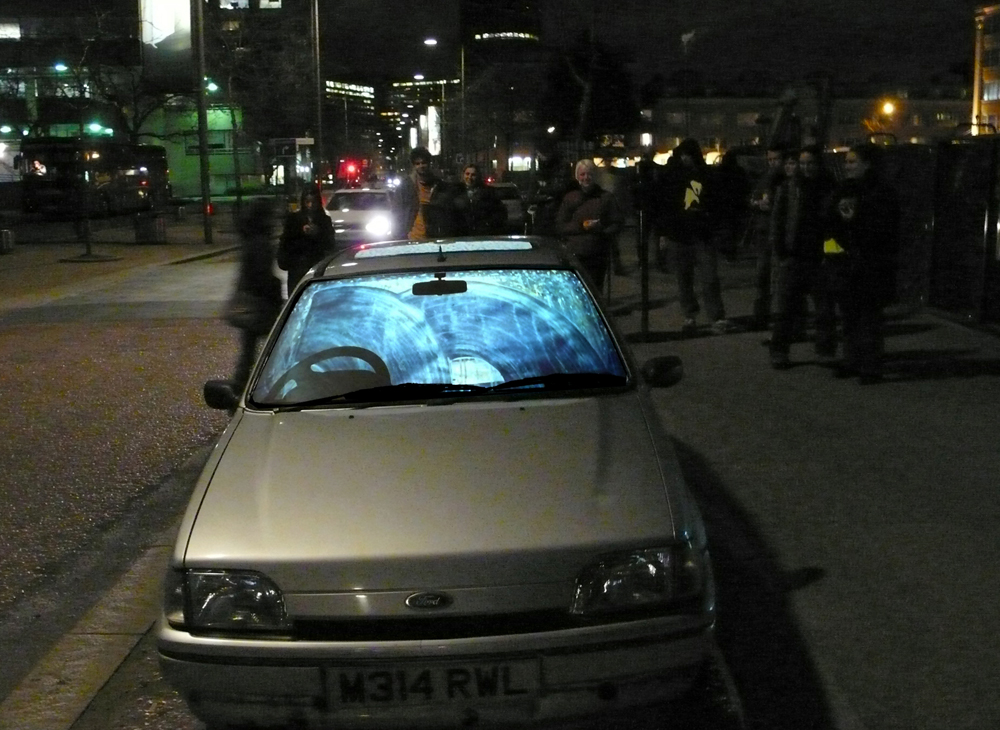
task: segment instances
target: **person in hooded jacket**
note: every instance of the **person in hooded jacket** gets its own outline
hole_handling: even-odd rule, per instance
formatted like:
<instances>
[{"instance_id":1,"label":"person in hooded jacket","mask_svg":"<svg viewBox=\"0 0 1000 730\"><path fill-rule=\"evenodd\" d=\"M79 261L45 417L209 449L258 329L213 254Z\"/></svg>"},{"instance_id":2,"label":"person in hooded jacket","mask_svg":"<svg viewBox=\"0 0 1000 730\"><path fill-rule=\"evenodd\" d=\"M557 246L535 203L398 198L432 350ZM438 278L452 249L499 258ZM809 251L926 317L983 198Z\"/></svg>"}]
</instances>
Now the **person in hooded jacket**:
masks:
<instances>
[{"instance_id":1,"label":"person in hooded jacket","mask_svg":"<svg viewBox=\"0 0 1000 730\"><path fill-rule=\"evenodd\" d=\"M716 334L723 334L734 329L726 317L721 294L721 285L718 273L718 254L712 234L713 224L709 213L712 208L712 179L697 141L691 137L682 141L672 152L681 161L664 191L666 214L675 244L675 255L680 302L684 317L682 333L689 336L697 332L696 318L701 308L694 291L695 270L700 269L701 292L707 314L712 322L711 331Z\"/></svg>"},{"instance_id":2,"label":"person in hooded jacket","mask_svg":"<svg viewBox=\"0 0 1000 730\"><path fill-rule=\"evenodd\" d=\"M324 211L320 192L317 188L310 186L303 191L299 209L288 213L285 219L277 255L278 267L288 272L287 288L290 293L311 267L327 256L333 253L335 245L335 235L331 219Z\"/></svg>"},{"instance_id":3,"label":"person in hooded jacket","mask_svg":"<svg viewBox=\"0 0 1000 730\"><path fill-rule=\"evenodd\" d=\"M895 298L900 232L900 204L895 190L881 179L878 149L869 143L851 147L844 160L845 178L834 192L827 216L828 227L823 249L823 267L832 302L839 309L844 341L843 361L834 371L837 377L858 376L862 384L878 383L882 378L884 342L883 311ZM816 334L836 348L836 332L828 324L825 332Z\"/></svg>"},{"instance_id":4,"label":"person in hooded jacket","mask_svg":"<svg viewBox=\"0 0 1000 730\"><path fill-rule=\"evenodd\" d=\"M592 160L582 159L575 165L575 176L579 187L565 194L558 211L556 221L557 231L564 239L570 252L576 255L598 289L603 287L613 250L613 241L623 227L624 217L613 194L601 188L595 180L596 168Z\"/></svg>"}]
</instances>

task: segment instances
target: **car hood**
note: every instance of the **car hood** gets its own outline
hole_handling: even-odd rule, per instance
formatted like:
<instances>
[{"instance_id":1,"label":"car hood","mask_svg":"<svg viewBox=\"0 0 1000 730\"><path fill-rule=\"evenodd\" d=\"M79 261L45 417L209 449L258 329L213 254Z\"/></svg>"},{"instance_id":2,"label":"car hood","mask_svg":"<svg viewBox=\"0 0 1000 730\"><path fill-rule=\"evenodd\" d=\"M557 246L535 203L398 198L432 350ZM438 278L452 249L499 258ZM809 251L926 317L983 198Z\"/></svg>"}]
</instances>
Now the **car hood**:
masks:
<instances>
[{"instance_id":1,"label":"car hood","mask_svg":"<svg viewBox=\"0 0 1000 730\"><path fill-rule=\"evenodd\" d=\"M391 217L391 213L389 210L375 209L352 209L347 211L337 210L327 210L329 216L334 223L340 222L352 224L358 224L365 223L377 217Z\"/></svg>"},{"instance_id":2,"label":"car hood","mask_svg":"<svg viewBox=\"0 0 1000 730\"><path fill-rule=\"evenodd\" d=\"M250 568L264 571L286 591L391 590L406 586L443 586L566 581L597 554L618 549L660 545L674 537L670 490L680 480L672 450L654 439L636 391L604 397L321 410L279 413L245 413L234 429L193 517L184 555L187 568Z\"/></svg>"}]
</instances>

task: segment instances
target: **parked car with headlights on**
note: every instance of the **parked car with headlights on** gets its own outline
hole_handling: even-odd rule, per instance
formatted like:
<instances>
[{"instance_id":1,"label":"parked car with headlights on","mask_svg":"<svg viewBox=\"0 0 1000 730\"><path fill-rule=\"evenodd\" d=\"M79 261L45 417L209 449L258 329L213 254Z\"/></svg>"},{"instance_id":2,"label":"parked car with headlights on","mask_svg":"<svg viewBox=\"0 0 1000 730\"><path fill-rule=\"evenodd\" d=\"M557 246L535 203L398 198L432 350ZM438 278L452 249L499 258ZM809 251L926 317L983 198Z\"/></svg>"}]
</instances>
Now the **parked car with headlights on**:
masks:
<instances>
[{"instance_id":1,"label":"parked car with headlights on","mask_svg":"<svg viewBox=\"0 0 1000 730\"><path fill-rule=\"evenodd\" d=\"M345 188L322 193L324 208L334 225L336 243L339 248L359 243L386 240L392 238L393 230L392 195L391 190L380 188Z\"/></svg>"},{"instance_id":2,"label":"parked car with headlights on","mask_svg":"<svg viewBox=\"0 0 1000 730\"><path fill-rule=\"evenodd\" d=\"M639 367L571 256L554 242L524 236L367 244L344 250L314 268L285 305L243 394L223 380L205 384L206 401L234 414L195 486L172 553L157 636L162 672L204 722L227 726L441 727L465 725L536 726L576 718L618 717L679 698L697 686L714 650L715 589L703 522L650 396L650 388L671 386L682 377L678 358L658 356Z\"/></svg>"}]
</instances>

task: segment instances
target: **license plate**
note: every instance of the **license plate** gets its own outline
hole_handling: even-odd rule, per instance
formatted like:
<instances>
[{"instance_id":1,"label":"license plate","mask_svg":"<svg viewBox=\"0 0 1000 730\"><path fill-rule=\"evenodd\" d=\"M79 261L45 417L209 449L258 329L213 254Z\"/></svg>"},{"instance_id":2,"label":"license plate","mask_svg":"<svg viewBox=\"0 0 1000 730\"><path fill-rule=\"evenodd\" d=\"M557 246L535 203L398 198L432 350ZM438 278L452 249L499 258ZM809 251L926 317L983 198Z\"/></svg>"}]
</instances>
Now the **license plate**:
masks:
<instances>
[{"instance_id":1,"label":"license plate","mask_svg":"<svg viewBox=\"0 0 1000 730\"><path fill-rule=\"evenodd\" d=\"M533 699L538 695L539 677L538 661L532 660L490 663L462 664L406 665L343 668L335 667L328 670L328 686L334 705L341 707L441 704L469 701L520 701Z\"/></svg>"}]
</instances>

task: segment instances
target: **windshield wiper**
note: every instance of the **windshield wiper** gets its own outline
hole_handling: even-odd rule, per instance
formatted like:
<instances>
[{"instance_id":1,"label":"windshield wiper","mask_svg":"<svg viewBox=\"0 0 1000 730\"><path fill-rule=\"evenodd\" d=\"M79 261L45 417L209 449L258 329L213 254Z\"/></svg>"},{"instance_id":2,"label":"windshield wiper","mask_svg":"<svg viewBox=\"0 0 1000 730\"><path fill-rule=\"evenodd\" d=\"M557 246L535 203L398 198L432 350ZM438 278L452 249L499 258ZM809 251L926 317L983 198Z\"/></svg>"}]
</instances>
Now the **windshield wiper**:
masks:
<instances>
[{"instance_id":1,"label":"windshield wiper","mask_svg":"<svg viewBox=\"0 0 1000 730\"><path fill-rule=\"evenodd\" d=\"M343 394L341 398L350 402L361 401L412 400L432 399L447 395L479 393L489 390L481 386L466 384L428 383L400 383L396 384L360 389Z\"/></svg>"},{"instance_id":2,"label":"windshield wiper","mask_svg":"<svg viewBox=\"0 0 1000 730\"><path fill-rule=\"evenodd\" d=\"M426 383L403 383L365 388L343 393L302 401L277 405L278 411L293 410L325 405L353 403L378 403L398 401L434 401L438 404L455 400L447 396L477 395L518 390L558 390L582 390L624 386L628 380L623 376L607 373L554 373L510 381L490 387L468 384Z\"/></svg>"},{"instance_id":3,"label":"windshield wiper","mask_svg":"<svg viewBox=\"0 0 1000 730\"><path fill-rule=\"evenodd\" d=\"M599 373L585 372L583 373L557 373L514 380L499 384L489 389L494 392L499 391L525 389L552 390L580 390L623 386L628 382L625 376L608 373Z\"/></svg>"}]
</instances>

